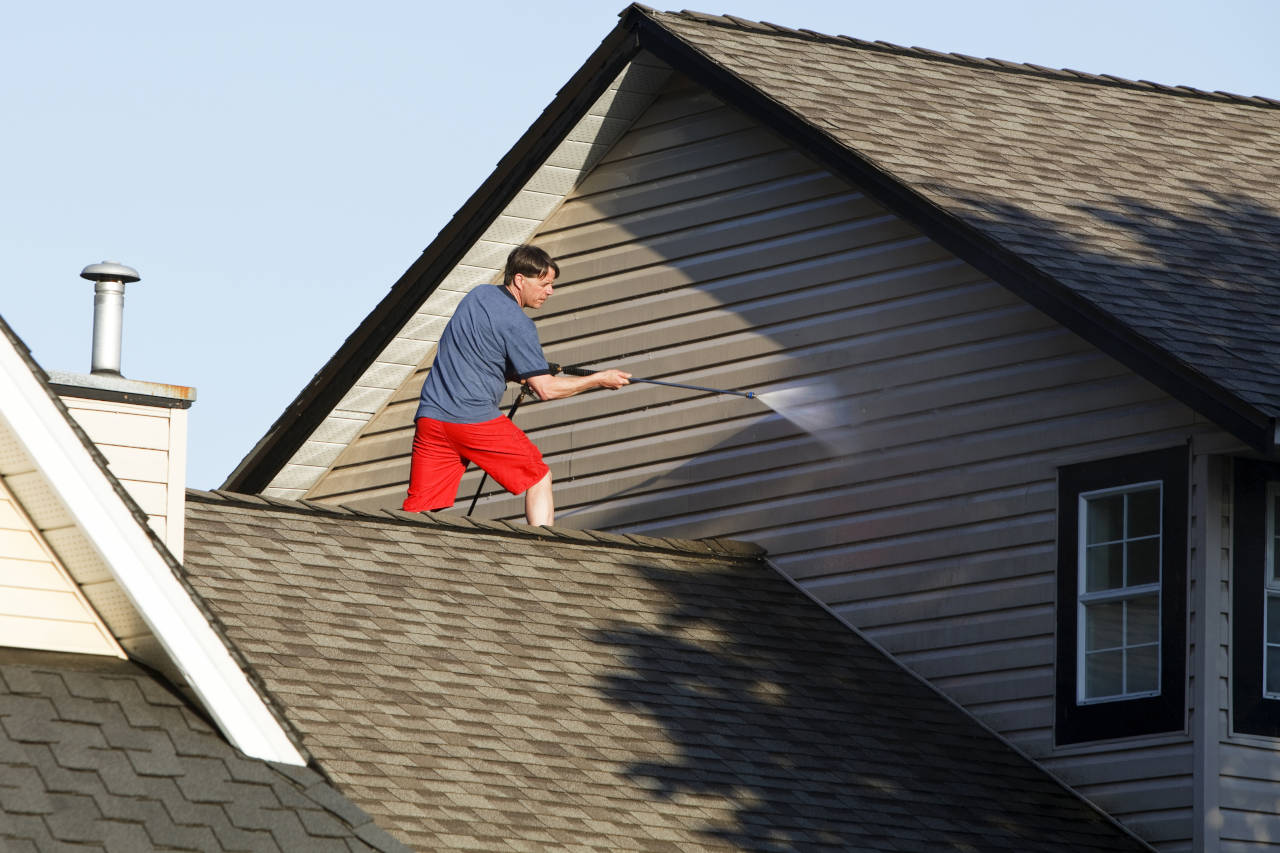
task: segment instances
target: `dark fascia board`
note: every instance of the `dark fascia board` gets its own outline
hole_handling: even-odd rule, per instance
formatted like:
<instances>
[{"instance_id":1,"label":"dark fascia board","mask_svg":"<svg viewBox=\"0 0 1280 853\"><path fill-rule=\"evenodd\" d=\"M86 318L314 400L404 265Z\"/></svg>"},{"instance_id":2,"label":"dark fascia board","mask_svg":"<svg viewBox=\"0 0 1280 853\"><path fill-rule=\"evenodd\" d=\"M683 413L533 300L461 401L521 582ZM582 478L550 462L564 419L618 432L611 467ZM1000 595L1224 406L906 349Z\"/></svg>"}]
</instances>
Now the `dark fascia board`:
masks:
<instances>
[{"instance_id":1,"label":"dark fascia board","mask_svg":"<svg viewBox=\"0 0 1280 853\"><path fill-rule=\"evenodd\" d=\"M128 403L159 408L189 409L192 405L192 401L178 398L165 397L105 389L92 388L78 385L65 384L51 381L48 386L59 396L90 400Z\"/></svg>"},{"instance_id":2,"label":"dark fascia board","mask_svg":"<svg viewBox=\"0 0 1280 853\"><path fill-rule=\"evenodd\" d=\"M1275 420L1141 336L1128 326L970 225L961 220L731 72L669 30L637 4L624 11L623 26L634 27L641 47L737 108L764 124L828 169L862 189L893 212L912 223L929 238L1163 390L1261 452L1275 452L1277 426Z\"/></svg>"},{"instance_id":3,"label":"dark fascia board","mask_svg":"<svg viewBox=\"0 0 1280 853\"><path fill-rule=\"evenodd\" d=\"M222 484L221 489L250 494L261 493L399 331L408 316L414 313L473 245L639 50L635 35L620 22L501 161L486 180L314 377Z\"/></svg>"}]
</instances>

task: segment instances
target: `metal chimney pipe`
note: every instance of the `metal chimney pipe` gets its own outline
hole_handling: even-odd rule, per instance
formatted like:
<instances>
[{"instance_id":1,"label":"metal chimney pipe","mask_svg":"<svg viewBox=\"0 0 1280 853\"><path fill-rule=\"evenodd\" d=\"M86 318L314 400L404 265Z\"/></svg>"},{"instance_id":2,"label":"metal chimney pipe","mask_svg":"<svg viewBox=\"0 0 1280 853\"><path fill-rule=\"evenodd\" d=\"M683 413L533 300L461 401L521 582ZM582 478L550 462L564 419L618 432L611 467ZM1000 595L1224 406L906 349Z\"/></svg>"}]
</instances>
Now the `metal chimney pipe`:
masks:
<instances>
[{"instance_id":1,"label":"metal chimney pipe","mask_svg":"<svg viewBox=\"0 0 1280 853\"><path fill-rule=\"evenodd\" d=\"M140 280L139 274L132 268L111 260L85 267L80 276L95 283L94 314L91 365L91 374L120 375L124 293L126 284Z\"/></svg>"}]
</instances>

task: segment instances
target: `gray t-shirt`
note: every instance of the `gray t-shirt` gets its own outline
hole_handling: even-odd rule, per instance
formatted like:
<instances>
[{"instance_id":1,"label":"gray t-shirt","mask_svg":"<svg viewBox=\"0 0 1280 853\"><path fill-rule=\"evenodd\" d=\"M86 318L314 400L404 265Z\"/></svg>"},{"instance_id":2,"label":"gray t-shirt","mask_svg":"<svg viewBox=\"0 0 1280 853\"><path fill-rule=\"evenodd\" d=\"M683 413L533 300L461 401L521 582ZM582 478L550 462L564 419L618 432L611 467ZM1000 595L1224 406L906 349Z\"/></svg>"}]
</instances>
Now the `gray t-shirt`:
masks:
<instances>
[{"instance_id":1,"label":"gray t-shirt","mask_svg":"<svg viewBox=\"0 0 1280 853\"><path fill-rule=\"evenodd\" d=\"M478 423L494 419L501 414L498 405L509 379L520 380L550 372L533 323L506 288L494 285L479 285L463 298L444 330L433 365L423 385L416 417L427 417L451 423Z\"/></svg>"}]
</instances>

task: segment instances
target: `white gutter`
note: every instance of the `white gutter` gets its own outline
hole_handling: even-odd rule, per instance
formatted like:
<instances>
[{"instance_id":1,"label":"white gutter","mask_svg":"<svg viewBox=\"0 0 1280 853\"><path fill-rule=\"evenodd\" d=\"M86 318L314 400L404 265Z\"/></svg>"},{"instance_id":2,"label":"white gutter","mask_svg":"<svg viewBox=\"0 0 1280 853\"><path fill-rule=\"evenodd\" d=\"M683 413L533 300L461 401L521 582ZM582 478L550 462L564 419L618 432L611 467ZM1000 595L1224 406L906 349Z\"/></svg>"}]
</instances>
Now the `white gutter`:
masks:
<instances>
[{"instance_id":1,"label":"white gutter","mask_svg":"<svg viewBox=\"0 0 1280 853\"><path fill-rule=\"evenodd\" d=\"M85 535L128 598L228 739L247 756L296 765L307 763L178 579L160 547L143 527L37 377L6 335L0 335L0 421L23 449Z\"/></svg>"}]
</instances>

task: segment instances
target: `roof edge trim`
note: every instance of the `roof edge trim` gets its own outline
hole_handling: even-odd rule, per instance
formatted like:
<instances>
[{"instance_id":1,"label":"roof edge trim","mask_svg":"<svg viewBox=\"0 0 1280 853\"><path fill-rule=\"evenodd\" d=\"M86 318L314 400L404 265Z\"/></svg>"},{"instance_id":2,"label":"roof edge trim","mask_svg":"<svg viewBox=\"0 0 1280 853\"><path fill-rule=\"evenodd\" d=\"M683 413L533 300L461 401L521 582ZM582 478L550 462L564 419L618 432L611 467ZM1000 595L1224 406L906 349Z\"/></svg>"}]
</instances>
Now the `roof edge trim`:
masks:
<instances>
[{"instance_id":1,"label":"roof edge trim","mask_svg":"<svg viewBox=\"0 0 1280 853\"><path fill-rule=\"evenodd\" d=\"M1223 387L1174 358L1068 288L937 205L858 153L809 123L678 36L641 9L632 6L626 17L635 27L642 48L770 128L832 172L859 187L896 214L906 219L932 240L1177 399L1261 452L1272 453L1280 447L1274 420Z\"/></svg>"},{"instance_id":2,"label":"roof edge trim","mask_svg":"<svg viewBox=\"0 0 1280 853\"><path fill-rule=\"evenodd\" d=\"M221 485L220 489L249 494L262 492L395 335L404 322L474 244L628 62L639 52L638 40L623 21L603 41L483 182L391 289L306 386Z\"/></svg>"}]
</instances>

